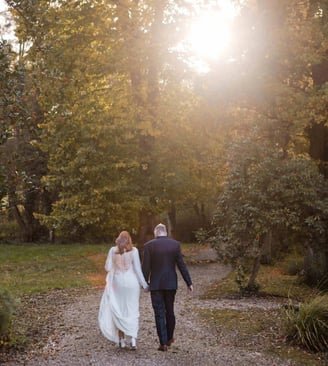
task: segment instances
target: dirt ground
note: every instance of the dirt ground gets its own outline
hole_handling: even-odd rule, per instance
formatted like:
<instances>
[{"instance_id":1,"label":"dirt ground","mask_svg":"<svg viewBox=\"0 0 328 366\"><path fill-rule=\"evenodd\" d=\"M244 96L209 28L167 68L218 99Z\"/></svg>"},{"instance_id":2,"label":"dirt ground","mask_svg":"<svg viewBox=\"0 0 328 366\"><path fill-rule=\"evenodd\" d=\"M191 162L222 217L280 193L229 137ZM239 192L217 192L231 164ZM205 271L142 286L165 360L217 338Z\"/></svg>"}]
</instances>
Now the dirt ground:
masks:
<instances>
[{"instance_id":1,"label":"dirt ground","mask_svg":"<svg viewBox=\"0 0 328 366\"><path fill-rule=\"evenodd\" d=\"M291 363L267 356L259 351L252 351L246 350L224 339L224 334L218 335L211 325L201 320L198 310L203 309L251 307L256 306L265 309L280 306L270 300L263 299L251 300L202 300L200 296L209 284L226 276L230 272L228 268L218 263L207 263L188 264L195 290L192 295L188 294L183 280L179 276L179 287L176 298L175 310L177 321L175 335L175 341L168 352L157 352L158 342L149 293L141 292L140 303L140 326L136 352L129 349L120 350L117 345L110 342L102 336L97 323L99 304L103 288L92 288L69 291L57 290L43 297L26 300L25 316L30 316L34 325L29 331L31 336L35 338L36 342L28 352L12 354L4 363L9 366L19 365L32 366L43 365L56 366L85 366L89 365L108 366L140 365L145 366L169 365L242 366L251 365L272 366L277 365L282 366L293 365Z\"/></svg>"}]
</instances>

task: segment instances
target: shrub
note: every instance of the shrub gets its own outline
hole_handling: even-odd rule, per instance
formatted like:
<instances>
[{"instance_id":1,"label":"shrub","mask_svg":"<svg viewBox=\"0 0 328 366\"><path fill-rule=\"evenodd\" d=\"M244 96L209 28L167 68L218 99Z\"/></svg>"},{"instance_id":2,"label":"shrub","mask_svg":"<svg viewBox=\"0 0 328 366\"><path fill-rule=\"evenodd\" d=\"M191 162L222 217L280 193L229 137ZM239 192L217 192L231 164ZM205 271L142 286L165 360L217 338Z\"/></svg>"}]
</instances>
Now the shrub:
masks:
<instances>
[{"instance_id":1,"label":"shrub","mask_svg":"<svg viewBox=\"0 0 328 366\"><path fill-rule=\"evenodd\" d=\"M2 221L0 225L0 241L12 241L18 238L17 232L18 234L19 232L19 228L17 222L13 220L9 221L5 219L4 220L3 214L2 216L0 212L0 221Z\"/></svg>"},{"instance_id":2,"label":"shrub","mask_svg":"<svg viewBox=\"0 0 328 366\"><path fill-rule=\"evenodd\" d=\"M12 297L8 291L1 289L0 290L0 342L2 337L6 336L9 330L11 318L14 310L14 302Z\"/></svg>"},{"instance_id":3,"label":"shrub","mask_svg":"<svg viewBox=\"0 0 328 366\"><path fill-rule=\"evenodd\" d=\"M300 274L304 269L304 260L303 258L299 258L291 257L293 258L288 258L286 262L285 269L287 274L290 275L294 276Z\"/></svg>"},{"instance_id":4,"label":"shrub","mask_svg":"<svg viewBox=\"0 0 328 366\"><path fill-rule=\"evenodd\" d=\"M301 304L298 308L290 306L286 312L286 324L287 338L312 351L324 351L328 350L328 295L316 296L311 302Z\"/></svg>"}]
</instances>

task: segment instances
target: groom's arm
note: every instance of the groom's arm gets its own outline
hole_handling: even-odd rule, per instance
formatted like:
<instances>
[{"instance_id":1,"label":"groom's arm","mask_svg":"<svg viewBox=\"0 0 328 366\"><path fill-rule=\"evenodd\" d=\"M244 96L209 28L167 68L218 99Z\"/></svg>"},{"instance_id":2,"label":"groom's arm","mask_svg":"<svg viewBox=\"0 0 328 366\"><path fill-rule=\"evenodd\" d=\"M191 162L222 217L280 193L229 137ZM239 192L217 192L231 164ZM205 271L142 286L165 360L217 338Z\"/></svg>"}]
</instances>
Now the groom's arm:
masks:
<instances>
[{"instance_id":1,"label":"groom's arm","mask_svg":"<svg viewBox=\"0 0 328 366\"><path fill-rule=\"evenodd\" d=\"M190 276L189 272L185 263L182 256L180 244L178 248L177 259L177 265L182 276L189 289L192 291L193 290L191 277Z\"/></svg>"},{"instance_id":2,"label":"groom's arm","mask_svg":"<svg viewBox=\"0 0 328 366\"><path fill-rule=\"evenodd\" d=\"M150 268L150 256L149 249L147 245L145 245L144 249L142 265L142 271L145 279L148 284L149 284Z\"/></svg>"}]
</instances>

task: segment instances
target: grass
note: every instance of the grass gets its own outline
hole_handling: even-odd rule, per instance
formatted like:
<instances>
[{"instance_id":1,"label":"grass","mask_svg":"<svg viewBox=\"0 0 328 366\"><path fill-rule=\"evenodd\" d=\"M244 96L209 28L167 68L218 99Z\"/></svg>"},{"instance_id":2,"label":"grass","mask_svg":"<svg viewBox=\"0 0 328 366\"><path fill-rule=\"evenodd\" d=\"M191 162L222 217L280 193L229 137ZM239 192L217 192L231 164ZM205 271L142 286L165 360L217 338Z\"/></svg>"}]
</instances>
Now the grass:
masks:
<instances>
[{"instance_id":1,"label":"grass","mask_svg":"<svg viewBox=\"0 0 328 366\"><path fill-rule=\"evenodd\" d=\"M244 310L222 309L211 310L207 309L200 311L201 316L207 324L212 324L216 331L219 339L224 336L224 339L234 346L279 356L282 359L294 361L295 365L306 366L313 366L326 365L327 360L323 353L312 353L298 347L292 346L286 342L285 325L285 320L286 312L284 308L270 309L248 308ZM302 302L312 298L319 294L319 291L304 285L299 282L297 275L289 275L286 270L286 263L283 262L272 266L262 266L258 276L257 281L260 285L260 292L257 296L270 298L278 298L287 304L291 300L295 303ZM226 278L211 285L202 297L205 299L240 298L239 290L235 280L235 273L231 272Z\"/></svg>"},{"instance_id":2,"label":"grass","mask_svg":"<svg viewBox=\"0 0 328 366\"><path fill-rule=\"evenodd\" d=\"M304 366L321 366L325 365L322 354L311 353L296 347L292 347L285 342L285 337L283 331L283 322L282 313L280 309L269 310L255 309L248 309L244 311L231 309L213 310L206 309L200 311L201 319L216 330L218 341L224 339L224 344L230 346L236 347L236 349L244 349L253 352L262 352L268 355L277 356L284 360L293 361L293 365Z\"/></svg>"},{"instance_id":3,"label":"grass","mask_svg":"<svg viewBox=\"0 0 328 366\"><path fill-rule=\"evenodd\" d=\"M297 275L290 275L286 273L285 266L285 262L270 266L261 266L257 279L260 286L260 291L259 295L264 296L280 297L285 298L292 299L295 301L304 301L319 294L319 290L311 288L301 283ZM225 279L213 284L207 290L203 297L211 299L225 297L234 297L239 296L239 290L236 282L235 281L236 274L232 271Z\"/></svg>"},{"instance_id":4,"label":"grass","mask_svg":"<svg viewBox=\"0 0 328 366\"><path fill-rule=\"evenodd\" d=\"M302 303L298 310L291 309L287 311L287 331L288 337L309 350L318 351L328 351L328 294L318 296L306 303Z\"/></svg>"},{"instance_id":5,"label":"grass","mask_svg":"<svg viewBox=\"0 0 328 366\"><path fill-rule=\"evenodd\" d=\"M4 244L0 244L0 287L7 290L15 296L44 292L54 289L60 289L93 286L102 286L105 282L105 276L104 265L110 244L24 244L18 245ZM182 251L187 254L196 250L197 244L182 244Z\"/></svg>"},{"instance_id":6,"label":"grass","mask_svg":"<svg viewBox=\"0 0 328 366\"><path fill-rule=\"evenodd\" d=\"M0 269L1 273L0 284L2 288L6 289L16 296L40 292L45 292L52 289L60 289L76 287L82 287L99 284L105 276L103 267L109 247L109 244L95 244L89 245L67 244L63 245L35 244L23 245L0 245Z\"/></svg>"}]
</instances>

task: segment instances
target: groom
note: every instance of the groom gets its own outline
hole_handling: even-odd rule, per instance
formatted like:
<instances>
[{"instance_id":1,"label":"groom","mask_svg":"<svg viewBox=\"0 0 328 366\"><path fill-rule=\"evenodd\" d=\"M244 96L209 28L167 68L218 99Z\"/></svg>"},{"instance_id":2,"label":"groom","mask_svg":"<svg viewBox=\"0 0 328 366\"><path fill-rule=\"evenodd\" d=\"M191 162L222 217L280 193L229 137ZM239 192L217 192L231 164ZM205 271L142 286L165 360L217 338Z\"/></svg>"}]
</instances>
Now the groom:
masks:
<instances>
[{"instance_id":1,"label":"groom","mask_svg":"<svg viewBox=\"0 0 328 366\"><path fill-rule=\"evenodd\" d=\"M154 232L155 239L149 241L145 244L144 249L142 268L143 273L146 280L150 285L151 299L154 312L157 332L160 342L159 351L167 351L168 347L174 342L175 317L174 310L174 303L177 287L177 279L176 266L177 266L190 291L193 291L192 282L187 268L183 259L179 242L168 237L165 225L160 224L155 227Z\"/></svg>"}]
</instances>

